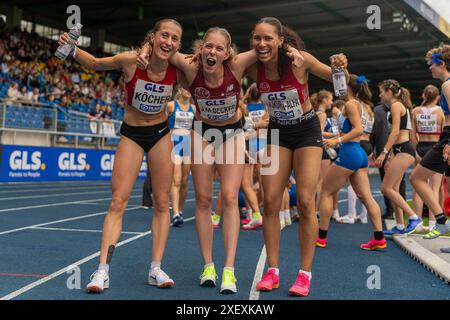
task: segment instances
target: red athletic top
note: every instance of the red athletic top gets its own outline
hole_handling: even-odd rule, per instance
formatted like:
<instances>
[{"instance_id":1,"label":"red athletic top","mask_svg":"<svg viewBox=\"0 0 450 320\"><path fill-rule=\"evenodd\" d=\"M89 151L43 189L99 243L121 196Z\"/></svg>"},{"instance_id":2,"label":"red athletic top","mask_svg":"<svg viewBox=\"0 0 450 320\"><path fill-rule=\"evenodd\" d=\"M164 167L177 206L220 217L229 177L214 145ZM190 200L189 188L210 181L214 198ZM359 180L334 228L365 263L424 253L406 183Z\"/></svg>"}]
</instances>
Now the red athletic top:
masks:
<instances>
[{"instance_id":1,"label":"red athletic top","mask_svg":"<svg viewBox=\"0 0 450 320\"><path fill-rule=\"evenodd\" d=\"M133 77L130 81L125 84L126 96L126 100L128 105L135 108L140 111L147 114L157 114L164 110L164 108L167 102L171 101L172 97L173 89L177 82L177 76L176 69L173 65L169 63L164 80L158 82L150 80L148 76L147 71L137 68Z\"/></svg>"},{"instance_id":2,"label":"red athletic top","mask_svg":"<svg viewBox=\"0 0 450 320\"><path fill-rule=\"evenodd\" d=\"M202 118L214 121L225 121L231 119L235 114L239 104L239 99L241 86L232 73L228 65L224 64L224 72L223 81L221 86L213 89L208 87L205 82L203 71L199 70L189 89L195 103L197 117L201 116Z\"/></svg>"},{"instance_id":3,"label":"red athletic top","mask_svg":"<svg viewBox=\"0 0 450 320\"><path fill-rule=\"evenodd\" d=\"M266 78L264 65L259 62L258 64L257 79L257 87L261 94L261 101L267 106L272 121L274 121L282 125L289 125L299 123L302 119L303 110L302 106L309 98L308 83L302 84L298 82L293 73L291 68L287 68L286 73L282 75L281 79L277 81L272 81Z\"/></svg>"}]
</instances>

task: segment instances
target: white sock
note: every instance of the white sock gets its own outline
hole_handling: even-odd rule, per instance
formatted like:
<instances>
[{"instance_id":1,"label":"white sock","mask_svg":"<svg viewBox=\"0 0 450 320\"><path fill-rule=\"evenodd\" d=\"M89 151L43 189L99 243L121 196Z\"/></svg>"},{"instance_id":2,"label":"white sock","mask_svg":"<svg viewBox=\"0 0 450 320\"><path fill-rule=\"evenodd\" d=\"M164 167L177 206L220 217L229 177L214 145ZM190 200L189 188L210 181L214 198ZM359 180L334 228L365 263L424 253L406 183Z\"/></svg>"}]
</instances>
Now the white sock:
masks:
<instances>
[{"instance_id":1,"label":"white sock","mask_svg":"<svg viewBox=\"0 0 450 320\"><path fill-rule=\"evenodd\" d=\"M109 271L109 264L101 264L100 262L98 269L99 270L104 270L108 275Z\"/></svg>"},{"instance_id":2,"label":"white sock","mask_svg":"<svg viewBox=\"0 0 450 320\"><path fill-rule=\"evenodd\" d=\"M360 217L363 219L367 219L367 212L368 214L367 209L363 204L362 207Z\"/></svg>"},{"instance_id":3,"label":"white sock","mask_svg":"<svg viewBox=\"0 0 450 320\"><path fill-rule=\"evenodd\" d=\"M397 229L402 230L406 229L404 228L406 227L402 224L398 224L396 225Z\"/></svg>"},{"instance_id":4,"label":"white sock","mask_svg":"<svg viewBox=\"0 0 450 320\"><path fill-rule=\"evenodd\" d=\"M284 219L286 220L290 219L290 211L288 210L284 210Z\"/></svg>"},{"instance_id":5,"label":"white sock","mask_svg":"<svg viewBox=\"0 0 450 320\"><path fill-rule=\"evenodd\" d=\"M434 228L434 227L436 224L436 220L429 220L429 227L430 229Z\"/></svg>"},{"instance_id":6,"label":"white sock","mask_svg":"<svg viewBox=\"0 0 450 320\"><path fill-rule=\"evenodd\" d=\"M310 281L312 278L312 273L310 272L304 271L300 269L299 272L299 273L303 273L307 275L309 278Z\"/></svg>"},{"instance_id":7,"label":"white sock","mask_svg":"<svg viewBox=\"0 0 450 320\"><path fill-rule=\"evenodd\" d=\"M205 263L204 268L206 268L210 266L214 267L214 263L212 262L207 264L206 265Z\"/></svg>"},{"instance_id":8,"label":"white sock","mask_svg":"<svg viewBox=\"0 0 450 320\"><path fill-rule=\"evenodd\" d=\"M356 194L351 185L349 185L348 188L348 214L349 218L355 218L356 216L356 202L357 198Z\"/></svg>"},{"instance_id":9,"label":"white sock","mask_svg":"<svg viewBox=\"0 0 450 320\"><path fill-rule=\"evenodd\" d=\"M414 220L416 220L420 218L416 215L418 214L415 214L411 216L410 215L409 219Z\"/></svg>"},{"instance_id":10,"label":"white sock","mask_svg":"<svg viewBox=\"0 0 450 320\"><path fill-rule=\"evenodd\" d=\"M279 213L279 217L280 221L283 220L284 222L284 211L280 211Z\"/></svg>"},{"instance_id":11,"label":"white sock","mask_svg":"<svg viewBox=\"0 0 450 320\"><path fill-rule=\"evenodd\" d=\"M333 211L333 215L336 216L340 216L339 210L338 209L334 209Z\"/></svg>"},{"instance_id":12,"label":"white sock","mask_svg":"<svg viewBox=\"0 0 450 320\"><path fill-rule=\"evenodd\" d=\"M274 270L276 275L279 276L279 268L268 268L268 271Z\"/></svg>"},{"instance_id":13,"label":"white sock","mask_svg":"<svg viewBox=\"0 0 450 320\"><path fill-rule=\"evenodd\" d=\"M234 267L225 267L223 268L225 272L225 270L227 270L232 271L234 274Z\"/></svg>"},{"instance_id":14,"label":"white sock","mask_svg":"<svg viewBox=\"0 0 450 320\"><path fill-rule=\"evenodd\" d=\"M152 261L151 264L150 269L152 270L156 268L160 268L161 266L161 262L159 261Z\"/></svg>"}]
</instances>

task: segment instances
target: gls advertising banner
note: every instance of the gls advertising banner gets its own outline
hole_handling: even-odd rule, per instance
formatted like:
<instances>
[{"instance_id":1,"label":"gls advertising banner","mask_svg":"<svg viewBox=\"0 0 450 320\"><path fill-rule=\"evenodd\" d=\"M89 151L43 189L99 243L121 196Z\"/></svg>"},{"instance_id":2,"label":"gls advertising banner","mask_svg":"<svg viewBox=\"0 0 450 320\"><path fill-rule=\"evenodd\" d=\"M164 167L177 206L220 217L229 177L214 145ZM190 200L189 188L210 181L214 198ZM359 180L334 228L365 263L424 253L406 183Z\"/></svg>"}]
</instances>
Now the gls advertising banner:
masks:
<instances>
[{"instance_id":1,"label":"gls advertising banner","mask_svg":"<svg viewBox=\"0 0 450 320\"><path fill-rule=\"evenodd\" d=\"M102 150L46 147L35 147L8 145L0 146L1 163L0 182L7 182L34 181L53 181L76 180L107 180L111 179L115 154L115 150ZM146 160L144 158L139 175L140 179L146 177L147 165Z\"/></svg>"}]
</instances>

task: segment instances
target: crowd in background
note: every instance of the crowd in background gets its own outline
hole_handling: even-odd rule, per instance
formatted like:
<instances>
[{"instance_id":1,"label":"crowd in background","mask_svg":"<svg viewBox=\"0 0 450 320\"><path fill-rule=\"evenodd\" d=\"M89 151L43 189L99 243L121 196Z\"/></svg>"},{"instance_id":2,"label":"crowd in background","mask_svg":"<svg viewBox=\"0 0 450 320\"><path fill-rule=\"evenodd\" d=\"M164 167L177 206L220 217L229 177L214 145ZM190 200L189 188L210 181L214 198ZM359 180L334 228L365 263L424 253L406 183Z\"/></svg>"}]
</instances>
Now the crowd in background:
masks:
<instances>
[{"instance_id":1,"label":"crowd in background","mask_svg":"<svg viewBox=\"0 0 450 320\"><path fill-rule=\"evenodd\" d=\"M58 46L56 41L42 37L35 33L30 33L15 29L0 31L0 83L8 86L7 90L0 98L10 99L10 103L26 105L30 105L37 102L52 105L56 105L88 113L97 119L104 118L113 119L112 109L124 108L124 95L122 89L122 82L121 73L117 71L99 72L91 70L81 66L72 59L62 62L53 55ZM101 56L106 54L97 51L95 56Z\"/></svg>"}]
</instances>

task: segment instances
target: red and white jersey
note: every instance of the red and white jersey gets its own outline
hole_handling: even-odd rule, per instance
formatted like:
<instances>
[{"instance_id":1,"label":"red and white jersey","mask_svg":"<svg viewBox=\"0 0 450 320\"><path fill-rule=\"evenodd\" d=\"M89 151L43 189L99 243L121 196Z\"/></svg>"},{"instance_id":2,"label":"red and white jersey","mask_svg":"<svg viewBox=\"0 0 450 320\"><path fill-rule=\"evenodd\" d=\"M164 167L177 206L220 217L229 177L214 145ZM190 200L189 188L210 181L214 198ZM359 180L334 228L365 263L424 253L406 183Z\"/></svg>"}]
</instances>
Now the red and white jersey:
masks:
<instances>
[{"instance_id":1,"label":"red and white jersey","mask_svg":"<svg viewBox=\"0 0 450 320\"><path fill-rule=\"evenodd\" d=\"M266 78L264 65L260 62L258 63L257 86L261 94L261 99L264 105L267 106L271 121L274 121L281 125L289 125L301 122L304 111L302 107L309 98L309 91L307 83L303 84L299 83L294 74L291 68L287 68L287 72L277 81L272 81Z\"/></svg>"},{"instance_id":2,"label":"red and white jersey","mask_svg":"<svg viewBox=\"0 0 450 320\"><path fill-rule=\"evenodd\" d=\"M228 65L224 64L224 72L222 85L217 88L210 88L206 85L203 73L200 69L189 89L195 103L196 107L197 116L201 116L201 118L213 121L226 121L235 116L239 103L239 99L241 86L232 73Z\"/></svg>"},{"instance_id":3,"label":"red and white jersey","mask_svg":"<svg viewBox=\"0 0 450 320\"><path fill-rule=\"evenodd\" d=\"M174 87L177 82L177 75L176 68L169 63L166 73L166 75L164 79L160 81L153 81L148 78L147 70L142 70L137 67L133 78L125 84L126 100L128 105L146 114L157 114L165 110L167 102L171 101Z\"/></svg>"}]
</instances>

